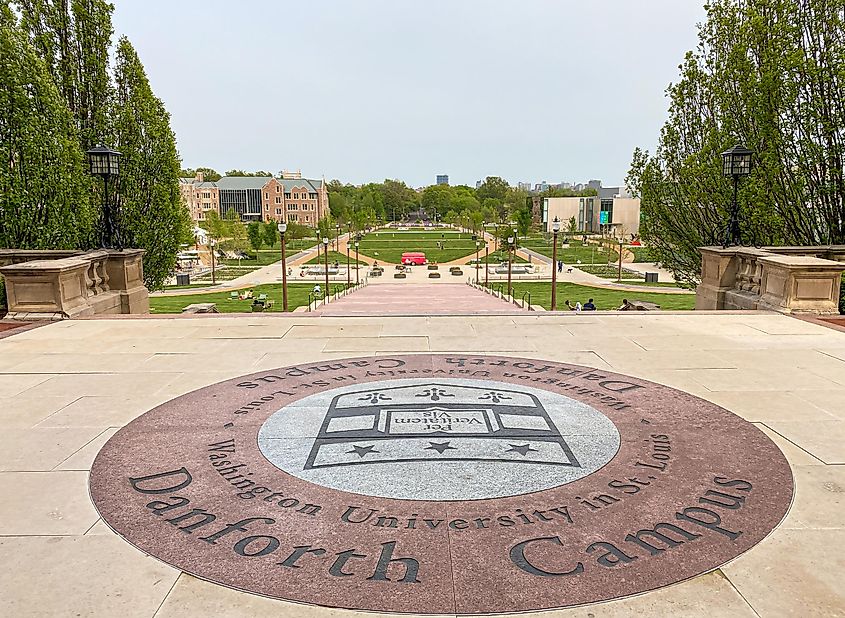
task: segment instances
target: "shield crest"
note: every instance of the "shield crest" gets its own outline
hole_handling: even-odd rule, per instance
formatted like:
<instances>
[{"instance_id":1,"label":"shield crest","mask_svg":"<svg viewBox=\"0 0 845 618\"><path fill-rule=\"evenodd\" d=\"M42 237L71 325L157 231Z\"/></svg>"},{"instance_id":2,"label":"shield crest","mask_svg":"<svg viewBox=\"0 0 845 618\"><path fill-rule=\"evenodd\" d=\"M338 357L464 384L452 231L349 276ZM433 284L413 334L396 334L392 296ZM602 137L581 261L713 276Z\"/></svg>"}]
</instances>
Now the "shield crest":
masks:
<instances>
[{"instance_id":1,"label":"shield crest","mask_svg":"<svg viewBox=\"0 0 845 618\"><path fill-rule=\"evenodd\" d=\"M304 466L304 470L378 463L420 461L486 461L543 464L580 468L577 458L537 397L517 390L438 383L431 382L419 385L361 389L334 396Z\"/></svg>"}]
</instances>

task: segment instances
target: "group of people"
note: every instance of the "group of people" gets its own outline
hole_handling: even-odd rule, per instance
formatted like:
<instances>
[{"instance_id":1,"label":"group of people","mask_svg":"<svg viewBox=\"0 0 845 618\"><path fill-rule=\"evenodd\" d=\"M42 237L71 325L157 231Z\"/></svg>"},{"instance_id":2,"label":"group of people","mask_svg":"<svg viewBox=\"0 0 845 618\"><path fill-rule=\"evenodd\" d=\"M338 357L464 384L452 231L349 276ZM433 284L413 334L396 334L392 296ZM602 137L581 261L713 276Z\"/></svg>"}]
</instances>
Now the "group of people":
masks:
<instances>
[{"instance_id":1,"label":"group of people","mask_svg":"<svg viewBox=\"0 0 845 618\"><path fill-rule=\"evenodd\" d=\"M590 298L587 302L583 304L579 301L578 301L573 305L570 300L566 300L565 305L569 310L578 312L585 311L593 311L597 310L592 298Z\"/></svg>"}]
</instances>

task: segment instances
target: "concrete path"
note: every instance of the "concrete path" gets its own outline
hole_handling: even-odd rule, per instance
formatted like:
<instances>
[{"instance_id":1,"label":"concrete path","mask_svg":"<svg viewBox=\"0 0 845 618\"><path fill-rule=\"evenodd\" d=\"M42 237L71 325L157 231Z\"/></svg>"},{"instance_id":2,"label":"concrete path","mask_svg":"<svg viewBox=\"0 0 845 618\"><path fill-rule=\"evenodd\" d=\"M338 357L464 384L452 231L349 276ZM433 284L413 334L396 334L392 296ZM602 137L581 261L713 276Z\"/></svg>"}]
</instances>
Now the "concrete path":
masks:
<instances>
[{"instance_id":1,"label":"concrete path","mask_svg":"<svg viewBox=\"0 0 845 618\"><path fill-rule=\"evenodd\" d=\"M313 313L328 316L371 315L433 315L456 314L481 314L523 312L520 308L462 283L432 285L427 283L406 283L402 282L367 286L349 295L341 298L327 305L322 305Z\"/></svg>"}]
</instances>

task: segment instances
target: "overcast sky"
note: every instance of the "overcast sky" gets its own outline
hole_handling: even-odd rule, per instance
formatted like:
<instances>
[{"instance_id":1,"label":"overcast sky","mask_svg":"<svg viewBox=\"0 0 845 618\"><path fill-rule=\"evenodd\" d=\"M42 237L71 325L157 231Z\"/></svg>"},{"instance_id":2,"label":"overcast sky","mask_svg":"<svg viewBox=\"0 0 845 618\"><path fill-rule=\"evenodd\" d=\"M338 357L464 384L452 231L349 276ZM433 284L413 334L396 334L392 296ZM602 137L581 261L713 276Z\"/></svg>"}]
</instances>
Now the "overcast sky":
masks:
<instances>
[{"instance_id":1,"label":"overcast sky","mask_svg":"<svg viewBox=\"0 0 845 618\"><path fill-rule=\"evenodd\" d=\"M305 176L358 183L398 178L415 187L433 184L436 174L447 173L452 184L470 184L491 174L512 182L603 180L606 187L622 183L635 146L653 148L666 113L665 87L676 79L683 54L696 45L696 24L704 20L703 0L320 0L305 1L151 0L115 0L114 31L128 36L140 54L153 87L170 111L184 167L208 166L217 169L301 169Z\"/></svg>"}]
</instances>

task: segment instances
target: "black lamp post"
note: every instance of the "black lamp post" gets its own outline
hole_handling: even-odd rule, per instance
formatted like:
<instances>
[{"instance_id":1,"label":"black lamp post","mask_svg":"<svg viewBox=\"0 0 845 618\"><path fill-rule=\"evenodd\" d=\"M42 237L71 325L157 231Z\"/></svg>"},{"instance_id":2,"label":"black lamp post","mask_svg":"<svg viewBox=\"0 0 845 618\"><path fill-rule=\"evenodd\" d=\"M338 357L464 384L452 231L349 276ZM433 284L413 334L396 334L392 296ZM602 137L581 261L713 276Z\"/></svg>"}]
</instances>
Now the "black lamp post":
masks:
<instances>
[{"instance_id":1,"label":"black lamp post","mask_svg":"<svg viewBox=\"0 0 845 618\"><path fill-rule=\"evenodd\" d=\"M558 233L559 233L561 225L559 220L556 216L552 223L553 239L552 274L551 305L551 311L556 311L556 277Z\"/></svg>"},{"instance_id":2,"label":"black lamp post","mask_svg":"<svg viewBox=\"0 0 845 618\"><path fill-rule=\"evenodd\" d=\"M339 239L341 231L341 226L339 222L337 222L336 225L335 249L335 251L339 251Z\"/></svg>"},{"instance_id":3,"label":"black lamp post","mask_svg":"<svg viewBox=\"0 0 845 618\"><path fill-rule=\"evenodd\" d=\"M356 286L359 285L359 272L360 268L359 255L359 237L356 238L354 245L355 249L356 267Z\"/></svg>"},{"instance_id":4,"label":"black lamp post","mask_svg":"<svg viewBox=\"0 0 845 618\"><path fill-rule=\"evenodd\" d=\"M512 288L511 284L512 272L512 258L511 249L515 239L513 236L507 237L508 248L507 246L508 254L508 273L507 284L508 296L512 296Z\"/></svg>"},{"instance_id":5,"label":"black lamp post","mask_svg":"<svg viewBox=\"0 0 845 618\"><path fill-rule=\"evenodd\" d=\"M751 172L753 151L738 144L722 153L723 161L723 174L727 177L733 177L734 184L733 199L730 218L724 238L723 247L734 245L741 245L742 241L739 220L739 209L737 199L738 184L740 177L748 176Z\"/></svg>"},{"instance_id":6,"label":"black lamp post","mask_svg":"<svg viewBox=\"0 0 845 618\"><path fill-rule=\"evenodd\" d=\"M329 237L325 237L321 240L324 248L325 266L325 289L324 298L328 299L329 285L328 255L329 241Z\"/></svg>"},{"instance_id":7,"label":"black lamp post","mask_svg":"<svg viewBox=\"0 0 845 618\"><path fill-rule=\"evenodd\" d=\"M348 229L347 241L346 246L346 254L347 276L347 286L349 287L351 283L350 260L350 242L352 237L351 233L352 231L351 224L349 224Z\"/></svg>"},{"instance_id":8,"label":"black lamp post","mask_svg":"<svg viewBox=\"0 0 845 618\"><path fill-rule=\"evenodd\" d=\"M281 222L276 226L280 234L281 249L282 267L282 281L283 303L283 311L288 312L288 305L286 263L286 256L285 235L287 227L287 223Z\"/></svg>"},{"instance_id":9,"label":"black lamp post","mask_svg":"<svg viewBox=\"0 0 845 618\"><path fill-rule=\"evenodd\" d=\"M480 284L480 277L479 273L480 263L480 241L476 241L476 285Z\"/></svg>"},{"instance_id":10,"label":"black lamp post","mask_svg":"<svg viewBox=\"0 0 845 618\"><path fill-rule=\"evenodd\" d=\"M110 178L119 176L119 164L121 153L99 144L87 151L89 170L92 175L103 177L104 185L103 208L103 225L101 243L104 248L120 248L121 243L117 228L117 223L109 199L108 187Z\"/></svg>"}]
</instances>

